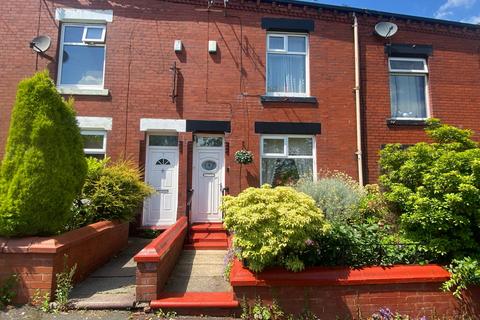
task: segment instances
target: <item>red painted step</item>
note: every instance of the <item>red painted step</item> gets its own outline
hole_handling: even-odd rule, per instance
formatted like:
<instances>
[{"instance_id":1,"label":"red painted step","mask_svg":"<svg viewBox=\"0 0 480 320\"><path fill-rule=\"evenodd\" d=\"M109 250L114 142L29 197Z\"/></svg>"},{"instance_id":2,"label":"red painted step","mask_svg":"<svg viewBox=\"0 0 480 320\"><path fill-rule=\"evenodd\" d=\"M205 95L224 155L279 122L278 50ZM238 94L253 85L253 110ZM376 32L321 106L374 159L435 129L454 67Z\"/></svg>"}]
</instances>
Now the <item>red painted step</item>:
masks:
<instances>
[{"instance_id":1,"label":"red painted step","mask_svg":"<svg viewBox=\"0 0 480 320\"><path fill-rule=\"evenodd\" d=\"M190 228L191 231L195 232L199 231L208 232L225 232L225 230L223 226L223 223L199 223L197 224L193 224Z\"/></svg>"},{"instance_id":2,"label":"red painted step","mask_svg":"<svg viewBox=\"0 0 480 320\"><path fill-rule=\"evenodd\" d=\"M223 250L228 249L228 238L226 230L223 227L223 223L198 223L192 225L189 230L189 234L187 242L184 247L185 249L190 250Z\"/></svg>"},{"instance_id":3,"label":"red painted step","mask_svg":"<svg viewBox=\"0 0 480 320\"><path fill-rule=\"evenodd\" d=\"M227 237L226 233L212 233L194 232L189 236L190 242L201 242L206 241L204 242L221 241L226 241Z\"/></svg>"},{"instance_id":4,"label":"red painted step","mask_svg":"<svg viewBox=\"0 0 480 320\"><path fill-rule=\"evenodd\" d=\"M183 293L164 293L160 295L159 299L150 301L150 307L155 309L160 308L173 308L177 309L188 308L236 308L239 306L239 302L235 298L233 292L187 292Z\"/></svg>"}]
</instances>

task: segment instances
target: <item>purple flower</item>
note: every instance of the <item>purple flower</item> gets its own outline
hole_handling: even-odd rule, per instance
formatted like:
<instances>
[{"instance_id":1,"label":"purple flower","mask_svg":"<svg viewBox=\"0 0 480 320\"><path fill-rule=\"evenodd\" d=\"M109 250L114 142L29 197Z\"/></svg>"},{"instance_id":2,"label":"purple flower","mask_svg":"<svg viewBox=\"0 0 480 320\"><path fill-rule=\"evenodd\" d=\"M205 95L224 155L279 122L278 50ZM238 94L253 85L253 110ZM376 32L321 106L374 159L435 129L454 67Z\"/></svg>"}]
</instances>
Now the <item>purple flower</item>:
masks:
<instances>
[{"instance_id":1,"label":"purple flower","mask_svg":"<svg viewBox=\"0 0 480 320\"><path fill-rule=\"evenodd\" d=\"M423 316L419 319L422 320L427 320L427 317L425 316Z\"/></svg>"},{"instance_id":2,"label":"purple flower","mask_svg":"<svg viewBox=\"0 0 480 320\"><path fill-rule=\"evenodd\" d=\"M390 309L388 308L382 308L379 310L380 316L381 314L382 319L388 320L392 320L394 316L394 315Z\"/></svg>"},{"instance_id":3,"label":"purple flower","mask_svg":"<svg viewBox=\"0 0 480 320\"><path fill-rule=\"evenodd\" d=\"M315 243L313 240L309 239L308 238L305 242L306 245L309 246L313 246Z\"/></svg>"}]
</instances>

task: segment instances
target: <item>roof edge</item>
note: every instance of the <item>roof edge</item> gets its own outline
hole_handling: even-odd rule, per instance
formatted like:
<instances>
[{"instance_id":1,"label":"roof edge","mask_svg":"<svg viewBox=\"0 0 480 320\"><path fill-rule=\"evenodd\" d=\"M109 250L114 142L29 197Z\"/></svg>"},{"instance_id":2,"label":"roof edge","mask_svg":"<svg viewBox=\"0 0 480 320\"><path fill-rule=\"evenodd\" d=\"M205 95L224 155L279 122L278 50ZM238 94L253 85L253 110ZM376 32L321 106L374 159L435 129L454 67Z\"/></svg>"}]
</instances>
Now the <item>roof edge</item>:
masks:
<instances>
[{"instance_id":1,"label":"roof edge","mask_svg":"<svg viewBox=\"0 0 480 320\"><path fill-rule=\"evenodd\" d=\"M299 0L261 0L262 2L269 3L274 3L289 4L301 6L305 6L330 10L335 10L340 12L351 13L365 14L375 16L390 17L404 20L421 21L433 24L438 24L449 25L462 28L476 29L480 29L480 25L462 22L447 20L424 17L381 11L351 7L326 4L319 3L315 2L311 2Z\"/></svg>"}]
</instances>

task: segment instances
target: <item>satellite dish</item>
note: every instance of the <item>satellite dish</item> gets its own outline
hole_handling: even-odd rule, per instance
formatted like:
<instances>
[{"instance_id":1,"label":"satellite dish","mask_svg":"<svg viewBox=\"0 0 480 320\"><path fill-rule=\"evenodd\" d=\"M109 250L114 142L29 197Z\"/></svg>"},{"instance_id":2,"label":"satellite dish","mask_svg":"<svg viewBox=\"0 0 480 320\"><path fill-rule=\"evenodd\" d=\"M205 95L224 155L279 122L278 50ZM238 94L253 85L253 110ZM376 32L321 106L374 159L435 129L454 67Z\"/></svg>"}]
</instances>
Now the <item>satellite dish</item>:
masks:
<instances>
[{"instance_id":1,"label":"satellite dish","mask_svg":"<svg viewBox=\"0 0 480 320\"><path fill-rule=\"evenodd\" d=\"M38 53L43 53L47 51L50 47L51 43L51 40L49 36L37 36L39 37L36 37L30 42L30 46L33 50L34 51Z\"/></svg>"},{"instance_id":2,"label":"satellite dish","mask_svg":"<svg viewBox=\"0 0 480 320\"><path fill-rule=\"evenodd\" d=\"M396 34L398 30L398 26L395 24L391 22L381 22L375 25L375 32L380 36L384 38L388 38L391 37Z\"/></svg>"}]
</instances>

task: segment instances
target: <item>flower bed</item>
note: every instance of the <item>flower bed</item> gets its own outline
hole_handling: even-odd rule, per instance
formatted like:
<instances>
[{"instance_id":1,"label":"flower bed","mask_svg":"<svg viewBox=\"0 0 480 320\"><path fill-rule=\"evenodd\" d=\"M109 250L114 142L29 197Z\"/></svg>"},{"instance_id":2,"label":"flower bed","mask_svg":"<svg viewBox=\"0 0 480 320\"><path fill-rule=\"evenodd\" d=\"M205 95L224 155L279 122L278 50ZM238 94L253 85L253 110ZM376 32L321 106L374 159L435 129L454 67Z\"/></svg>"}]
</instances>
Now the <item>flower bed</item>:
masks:
<instances>
[{"instance_id":1,"label":"flower bed","mask_svg":"<svg viewBox=\"0 0 480 320\"><path fill-rule=\"evenodd\" d=\"M453 297L451 293L440 291L440 285L449 278L449 272L437 265L406 265L387 267L369 267L360 269L315 267L307 268L301 272L294 273L281 268L271 268L259 273L254 273L243 266L240 261L235 259L230 276L230 280L237 298L245 298L251 304L255 303L255 299L259 297L267 304L272 303L274 298L286 313L298 314L308 310L322 319L353 318L361 315L365 317L377 312L380 308L387 307L397 312L415 317L428 316L454 316L463 312L475 316L480 314L480 291L477 287L464 293L463 302Z\"/></svg>"},{"instance_id":2,"label":"flower bed","mask_svg":"<svg viewBox=\"0 0 480 320\"><path fill-rule=\"evenodd\" d=\"M74 282L82 281L86 276L105 263L114 255L128 244L128 223L101 221L57 236L49 237L0 238L0 280L8 277L14 274L18 275L19 281L17 295L14 302L23 303L29 302L36 292L53 294L56 285L55 275L63 270L66 261L69 266L77 264Z\"/></svg>"}]
</instances>

